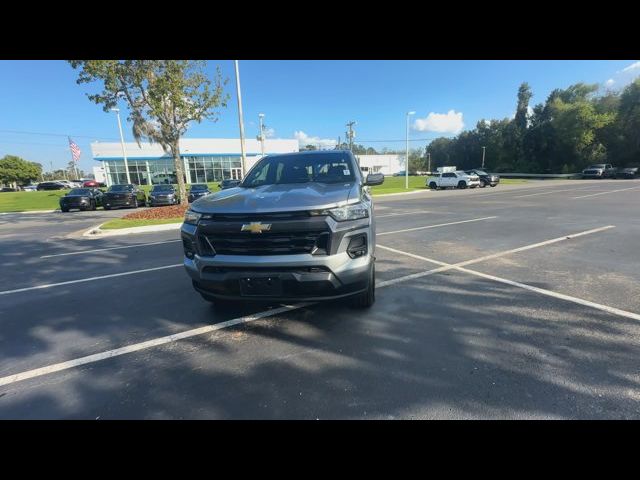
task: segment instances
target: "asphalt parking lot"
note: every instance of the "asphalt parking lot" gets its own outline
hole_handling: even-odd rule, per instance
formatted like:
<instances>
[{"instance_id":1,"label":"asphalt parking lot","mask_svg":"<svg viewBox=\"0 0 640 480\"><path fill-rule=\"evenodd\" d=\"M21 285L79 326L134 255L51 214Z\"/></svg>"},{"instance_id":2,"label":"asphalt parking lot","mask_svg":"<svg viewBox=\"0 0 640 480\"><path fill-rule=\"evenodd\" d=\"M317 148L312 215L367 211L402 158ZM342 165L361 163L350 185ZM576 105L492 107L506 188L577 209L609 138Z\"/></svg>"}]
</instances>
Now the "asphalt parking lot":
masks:
<instances>
[{"instance_id":1,"label":"asphalt parking lot","mask_svg":"<svg viewBox=\"0 0 640 480\"><path fill-rule=\"evenodd\" d=\"M182 250L177 231L97 239L80 238L71 234L96 225L107 215L120 216L122 211L0 216L0 419L66 418L81 419L142 418L146 419L317 418L446 419L452 418L565 419L640 419L640 180L592 180L535 182L471 190L438 191L377 198L377 303L368 311L354 310L342 303L278 306L246 303L220 312L198 296L182 267Z\"/></svg>"}]
</instances>

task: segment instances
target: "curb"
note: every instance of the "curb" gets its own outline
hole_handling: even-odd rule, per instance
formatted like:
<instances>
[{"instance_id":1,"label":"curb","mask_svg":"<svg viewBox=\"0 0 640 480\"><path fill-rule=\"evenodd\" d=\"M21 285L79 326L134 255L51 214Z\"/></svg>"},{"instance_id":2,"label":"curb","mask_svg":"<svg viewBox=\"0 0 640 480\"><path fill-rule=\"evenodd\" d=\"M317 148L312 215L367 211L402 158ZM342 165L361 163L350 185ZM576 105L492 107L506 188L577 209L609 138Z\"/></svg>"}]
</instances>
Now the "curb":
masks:
<instances>
[{"instance_id":1,"label":"curb","mask_svg":"<svg viewBox=\"0 0 640 480\"><path fill-rule=\"evenodd\" d=\"M422 189L420 190L416 190L408 192L393 193L389 194L372 195L373 198L387 197L391 196L406 195L421 193L427 192L431 192L431 190L427 189Z\"/></svg>"},{"instance_id":2,"label":"curb","mask_svg":"<svg viewBox=\"0 0 640 480\"><path fill-rule=\"evenodd\" d=\"M58 209L55 210L43 210L23 211L2 212L1 211L0 215L19 214L33 214L52 213L56 213L61 211Z\"/></svg>"},{"instance_id":3,"label":"curb","mask_svg":"<svg viewBox=\"0 0 640 480\"><path fill-rule=\"evenodd\" d=\"M143 233L148 233L164 231L178 230L182 226L182 222L176 223L155 225L109 230L104 230L100 229L102 224L91 228L82 234L83 237L100 238L123 235Z\"/></svg>"}]
</instances>

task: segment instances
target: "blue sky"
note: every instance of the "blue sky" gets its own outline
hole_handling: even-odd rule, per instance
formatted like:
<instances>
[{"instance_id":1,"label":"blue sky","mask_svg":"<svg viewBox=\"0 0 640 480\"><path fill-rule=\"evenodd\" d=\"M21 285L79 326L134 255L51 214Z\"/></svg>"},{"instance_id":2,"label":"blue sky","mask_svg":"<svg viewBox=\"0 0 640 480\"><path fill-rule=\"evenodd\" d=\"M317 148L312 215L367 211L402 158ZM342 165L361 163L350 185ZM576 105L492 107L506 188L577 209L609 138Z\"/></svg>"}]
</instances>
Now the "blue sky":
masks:
<instances>
[{"instance_id":1,"label":"blue sky","mask_svg":"<svg viewBox=\"0 0 640 480\"><path fill-rule=\"evenodd\" d=\"M596 83L618 89L640 74L640 63L633 60L599 61L256 61L242 60L240 66L246 137L258 135L258 113L265 113L265 122L275 138L300 138L302 142L335 141L339 135L344 139L346 121L356 120L356 142L377 148L402 148L405 134L405 112L416 110L410 137L416 139L450 136L463 129L472 129L480 119L501 119L514 114L518 85L525 80L530 83L534 94L531 105L542 102L553 88L563 88L578 82ZM94 164L89 147L90 141L119 141L115 115L105 113L84 96L90 87L76 85L77 73L65 61L0 61L0 157L11 154L42 163L46 169L64 167L70 158L66 135L70 136L82 149L80 167L89 171ZM217 64L229 81L226 88L231 98L217 121L193 125L186 136L233 138L239 136L233 60L208 61L208 70L212 72ZM124 125L125 140L133 141L129 125ZM424 146L427 141L414 141L411 146Z\"/></svg>"}]
</instances>

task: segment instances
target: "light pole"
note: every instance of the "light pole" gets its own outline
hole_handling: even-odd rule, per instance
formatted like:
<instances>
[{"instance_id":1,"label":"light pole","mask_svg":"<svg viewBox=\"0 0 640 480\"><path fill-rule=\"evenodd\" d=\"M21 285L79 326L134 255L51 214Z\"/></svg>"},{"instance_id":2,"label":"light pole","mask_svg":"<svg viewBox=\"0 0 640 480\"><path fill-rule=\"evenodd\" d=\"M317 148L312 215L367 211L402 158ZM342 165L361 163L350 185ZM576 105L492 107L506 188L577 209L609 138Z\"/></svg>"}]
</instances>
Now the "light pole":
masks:
<instances>
[{"instance_id":1,"label":"light pole","mask_svg":"<svg viewBox=\"0 0 640 480\"><path fill-rule=\"evenodd\" d=\"M130 176L129 172L125 146L121 124L121 122L118 108L113 108L110 110L116 112L121 142L123 156L126 175L127 183L129 184L131 183Z\"/></svg>"},{"instance_id":2,"label":"light pole","mask_svg":"<svg viewBox=\"0 0 640 480\"><path fill-rule=\"evenodd\" d=\"M264 132L263 119L265 115L263 113L259 113L260 132L261 148L261 153L263 158L265 155L265 137Z\"/></svg>"},{"instance_id":3,"label":"light pole","mask_svg":"<svg viewBox=\"0 0 640 480\"><path fill-rule=\"evenodd\" d=\"M409 117L415 114L415 111L411 111L406 113L406 154L405 177L405 189L408 189L409 163Z\"/></svg>"},{"instance_id":4,"label":"light pole","mask_svg":"<svg viewBox=\"0 0 640 480\"><path fill-rule=\"evenodd\" d=\"M244 132L243 119L242 106L241 93L238 60L235 60L235 70L236 80L237 98L239 119L240 137L241 146L242 166L242 178L244 178L246 171L246 164L245 145Z\"/></svg>"},{"instance_id":5,"label":"light pole","mask_svg":"<svg viewBox=\"0 0 640 480\"><path fill-rule=\"evenodd\" d=\"M484 145L482 148L483 152L482 161L482 167L484 170L485 158L485 151L486 147Z\"/></svg>"}]
</instances>

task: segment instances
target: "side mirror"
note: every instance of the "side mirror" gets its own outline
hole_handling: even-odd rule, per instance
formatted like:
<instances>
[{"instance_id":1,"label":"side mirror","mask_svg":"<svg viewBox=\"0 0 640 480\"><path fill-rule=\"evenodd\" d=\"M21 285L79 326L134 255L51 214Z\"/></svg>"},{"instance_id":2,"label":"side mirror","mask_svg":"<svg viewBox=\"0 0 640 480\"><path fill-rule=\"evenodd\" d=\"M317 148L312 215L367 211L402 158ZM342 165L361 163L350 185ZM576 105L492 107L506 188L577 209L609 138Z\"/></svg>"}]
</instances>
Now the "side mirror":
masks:
<instances>
[{"instance_id":1,"label":"side mirror","mask_svg":"<svg viewBox=\"0 0 640 480\"><path fill-rule=\"evenodd\" d=\"M367 175L365 183L366 186L372 186L379 185L383 184L384 180L384 174L382 173L371 173Z\"/></svg>"}]
</instances>

